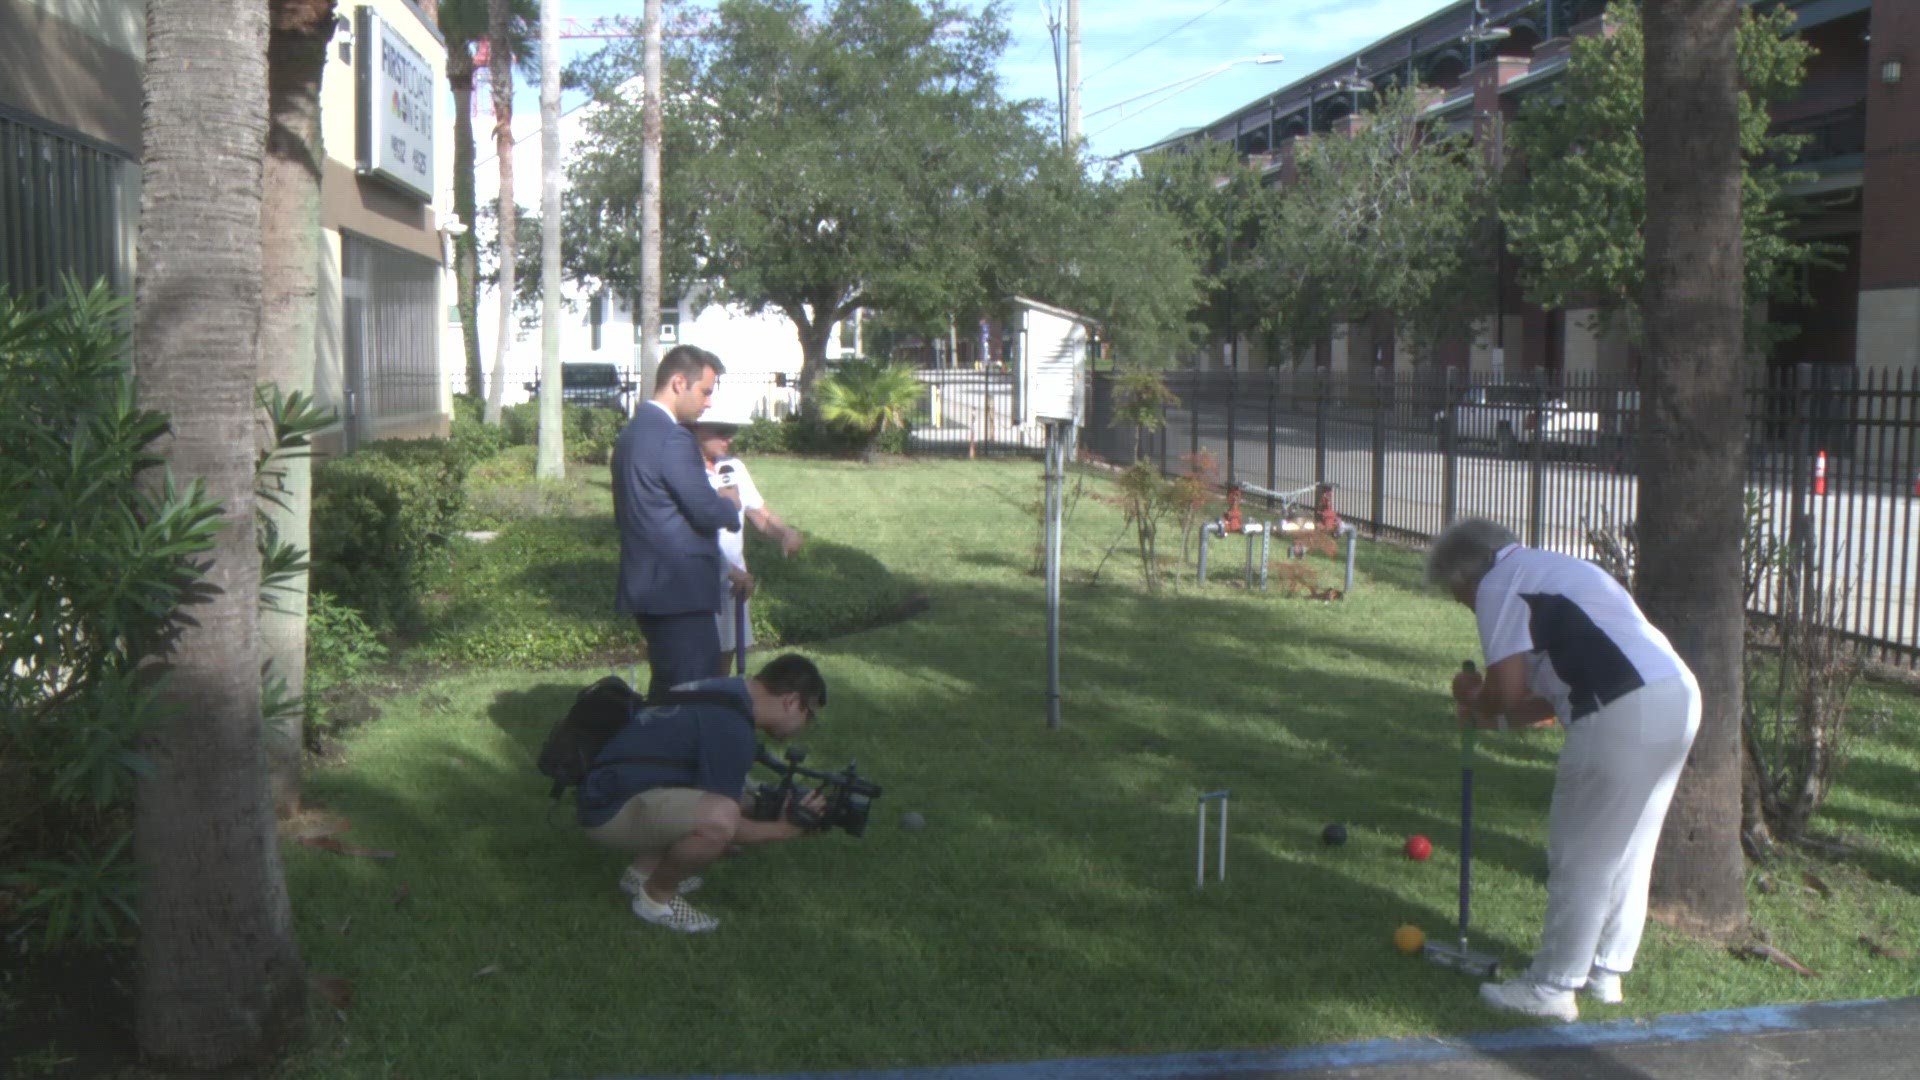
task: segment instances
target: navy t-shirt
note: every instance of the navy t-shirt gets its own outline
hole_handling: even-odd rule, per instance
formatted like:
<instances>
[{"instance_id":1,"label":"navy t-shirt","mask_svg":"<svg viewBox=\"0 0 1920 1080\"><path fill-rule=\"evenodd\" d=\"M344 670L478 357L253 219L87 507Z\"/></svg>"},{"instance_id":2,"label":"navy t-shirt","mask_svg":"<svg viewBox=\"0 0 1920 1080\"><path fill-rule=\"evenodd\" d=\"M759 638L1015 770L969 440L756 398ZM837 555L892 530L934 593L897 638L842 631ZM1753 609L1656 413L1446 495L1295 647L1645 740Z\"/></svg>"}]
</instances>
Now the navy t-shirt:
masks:
<instances>
[{"instance_id":1,"label":"navy t-shirt","mask_svg":"<svg viewBox=\"0 0 1920 1080\"><path fill-rule=\"evenodd\" d=\"M753 704L743 678L714 678L674 688L736 694L746 715L718 704L694 703L656 707L640 711L602 750L576 794L576 819L584 827L599 826L612 818L633 794L659 787L692 787L738 800L757 753L756 731L747 719ZM657 760L627 761L636 758Z\"/></svg>"}]
</instances>

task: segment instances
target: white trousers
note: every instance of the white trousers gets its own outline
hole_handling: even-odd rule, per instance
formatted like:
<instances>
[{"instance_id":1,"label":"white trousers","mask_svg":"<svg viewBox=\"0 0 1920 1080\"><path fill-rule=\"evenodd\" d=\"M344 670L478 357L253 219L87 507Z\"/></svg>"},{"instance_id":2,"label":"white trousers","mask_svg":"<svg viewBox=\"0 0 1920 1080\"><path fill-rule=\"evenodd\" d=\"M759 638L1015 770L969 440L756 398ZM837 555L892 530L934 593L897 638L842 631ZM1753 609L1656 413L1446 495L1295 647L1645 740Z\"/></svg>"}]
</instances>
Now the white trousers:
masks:
<instances>
[{"instance_id":1,"label":"white trousers","mask_svg":"<svg viewBox=\"0 0 1920 1080\"><path fill-rule=\"evenodd\" d=\"M1662 824L1701 720L1701 694L1693 676L1688 673L1643 687L1570 724L1558 763L1549 819L1548 901L1542 939L1529 973L1536 980L1570 990L1583 986L1593 965L1621 974L1630 970L1640 943L1646 917L1651 870Z\"/></svg>"}]
</instances>

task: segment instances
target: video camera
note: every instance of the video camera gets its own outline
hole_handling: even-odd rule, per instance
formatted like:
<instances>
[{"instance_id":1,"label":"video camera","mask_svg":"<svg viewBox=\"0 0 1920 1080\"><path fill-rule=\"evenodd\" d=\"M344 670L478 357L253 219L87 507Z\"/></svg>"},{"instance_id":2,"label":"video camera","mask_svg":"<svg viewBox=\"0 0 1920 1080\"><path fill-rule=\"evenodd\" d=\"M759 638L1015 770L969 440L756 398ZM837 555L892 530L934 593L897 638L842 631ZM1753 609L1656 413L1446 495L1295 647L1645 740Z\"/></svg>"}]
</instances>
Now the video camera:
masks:
<instances>
[{"instance_id":1,"label":"video camera","mask_svg":"<svg viewBox=\"0 0 1920 1080\"><path fill-rule=\"evenodd\" d=\"M861 837L866 827L872 803L882 792L881 787L857 774L857 764L852 762L841 772L830 773L806 769L801 764L807 752L799 747L787 747L783 761L762 746L756 761L780 775L779 784L761 785L754 789L752 803L746 815L750 820L775 821L784 811L788 820L808 831L822 831L837 827L854 837ZM816 814L801 806L801 799L815 791L821 794L826 804L823 812ZM821 781L819 788L809 789L796 784L796 776Z\"/></svg>"}]
</instances>

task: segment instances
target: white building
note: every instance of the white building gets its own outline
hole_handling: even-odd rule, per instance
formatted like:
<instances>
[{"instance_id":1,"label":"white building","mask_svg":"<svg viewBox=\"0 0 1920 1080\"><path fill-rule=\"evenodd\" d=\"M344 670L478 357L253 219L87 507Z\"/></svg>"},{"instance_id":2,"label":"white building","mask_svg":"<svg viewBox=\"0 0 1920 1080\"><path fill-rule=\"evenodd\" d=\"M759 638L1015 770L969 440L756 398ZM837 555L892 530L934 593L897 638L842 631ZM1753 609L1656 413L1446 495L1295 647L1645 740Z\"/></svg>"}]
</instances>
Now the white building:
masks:
<instances>
[{"instance_id":1,"label":"white building","mask_svg":"<svg viewBox=\"0 0 1920 1080\"><path fill-rule=\"evenodd\" d=\"M662 297L661 351L679 343L695 344L718 355L727 368L714 402L715 410L766 416L781 416L796 403L792 388L802 368L803 352L793 323L775 311L752 315L739 305L709 302L710 289L696 288L677 300ZM638 298L601 290L589 294L578 283L562 278L560 361L612 363L637 383L640 361ZM514 200L524 213L539 215L542 200L540 119L537 110L522 110L514 115ZM541 368L540 313L523 311L516 321L514 341L507 355L502 401L510 405L529 400ZM486 377L492 379L499 334L499 299L496 288L481 285L478 314L480 350ZM476 206L487 207L496 202L499 186L498 158L491 145L480 146L476 164ZM590 103L565 112L560 119L563 168L573 160L575 149L586 136L586 119L600 106ZM835 328L829 359L860 355L859 319ZM441 351L450 358L464 356L457 310L450 307ZM464 361L447 364L452 390L465 392L466 375ZM444 186L450 200L451 176ZM628 84L637 96L638 80Z\"/></svg>"}]
</instances>

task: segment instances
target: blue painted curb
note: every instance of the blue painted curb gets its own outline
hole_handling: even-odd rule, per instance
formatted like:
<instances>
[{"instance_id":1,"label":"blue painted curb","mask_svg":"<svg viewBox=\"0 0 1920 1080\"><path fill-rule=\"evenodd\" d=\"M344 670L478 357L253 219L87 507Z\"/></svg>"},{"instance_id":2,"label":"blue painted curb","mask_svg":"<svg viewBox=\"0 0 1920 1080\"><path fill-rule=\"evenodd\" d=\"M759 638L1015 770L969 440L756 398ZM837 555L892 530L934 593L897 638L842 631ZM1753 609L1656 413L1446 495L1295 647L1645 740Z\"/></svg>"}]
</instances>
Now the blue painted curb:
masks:
<instances>
[{"instance_id":1,"label":"blue painted curb","mask_svg":"<svg viewBox=\"0 0 1920 1080\"><path fill-rule=\"evenodd\" d=\"M917 1080L1188 1080L1393 1065L1435 1064L1494 1054L1562 1049L1575 1050L1634 1044L1696 1042L1719 1038L1815 1029L1871 1022L1873 1012L1902 1012L1902 1024L1913 1020L1898 1008L1920 999L1873 999L1748 1008L1667 1016L1648 1020L1623 1020L1529 1028L1453 1038L1386 1039L1319 1047L1064 1059L1048 1061L798 1073L725 1074L716 1080Z\"/></svg>"}]
</instances>

